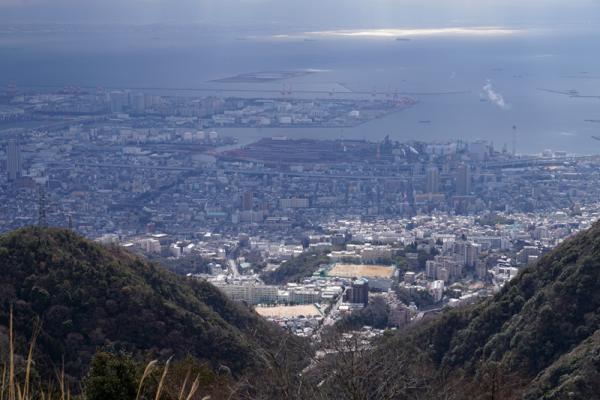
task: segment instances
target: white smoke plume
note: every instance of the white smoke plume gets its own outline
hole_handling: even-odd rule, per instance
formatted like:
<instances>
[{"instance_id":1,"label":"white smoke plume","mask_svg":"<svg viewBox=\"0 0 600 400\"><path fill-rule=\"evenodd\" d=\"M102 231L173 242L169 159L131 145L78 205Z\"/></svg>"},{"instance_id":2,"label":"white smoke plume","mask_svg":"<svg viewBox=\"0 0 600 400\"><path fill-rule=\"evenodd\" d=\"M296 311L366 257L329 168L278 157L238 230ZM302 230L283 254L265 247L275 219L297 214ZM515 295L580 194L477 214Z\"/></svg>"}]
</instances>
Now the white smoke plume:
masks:
<instances>
[{"instance_id":1,"label":"white smoke plume","mask_svg":"<svg viewBox=\"0 0 600 400\"><path fill-rule=\"evenodd\" d=\"M506 102L502 94L499 93L494 90L491 80L488 79L483 87L483 91L484 91L489 101L494 104L500 108L504 110L510 109L510 105Z\"/></svg>"}]
</instances>

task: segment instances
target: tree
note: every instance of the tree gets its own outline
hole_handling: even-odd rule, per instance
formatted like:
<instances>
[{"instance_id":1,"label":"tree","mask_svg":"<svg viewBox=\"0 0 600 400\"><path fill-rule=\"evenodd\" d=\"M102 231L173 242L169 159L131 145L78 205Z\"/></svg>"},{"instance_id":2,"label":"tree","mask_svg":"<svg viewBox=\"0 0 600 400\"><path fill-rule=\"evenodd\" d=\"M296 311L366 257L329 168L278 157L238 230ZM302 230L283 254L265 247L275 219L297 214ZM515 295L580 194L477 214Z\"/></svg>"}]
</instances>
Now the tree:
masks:
<instances>
[{"instance_id":1,"label":"tree","mask_svg":"<svg viewBox=\"0 0 600 400\"><path fill-rule=\"evenodd\" d=\"M116 354L105 352L98 352L93 358L90 369L84 380L85 395L87 400L130 400L135 399L137 391L137 365L130 356L123 354Z\"/></svg>"}]
</instances>

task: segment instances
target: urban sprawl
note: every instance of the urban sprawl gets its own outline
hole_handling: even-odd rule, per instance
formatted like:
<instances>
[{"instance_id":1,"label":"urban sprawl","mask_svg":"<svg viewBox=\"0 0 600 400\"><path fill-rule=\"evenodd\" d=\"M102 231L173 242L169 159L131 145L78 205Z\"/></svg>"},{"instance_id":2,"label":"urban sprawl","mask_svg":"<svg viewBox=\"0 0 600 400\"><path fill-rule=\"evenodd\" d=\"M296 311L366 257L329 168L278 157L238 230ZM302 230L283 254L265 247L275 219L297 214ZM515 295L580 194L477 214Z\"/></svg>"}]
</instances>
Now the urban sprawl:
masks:
<instances>
[{"instance_id":1,"label":"urban sprawl","mask_svg":"<svg viewBox=\"0 0 600 400\"><path fill-rule=\"evenodd\" d=\"M104 243L125 246L192 278L209 280L232 299L252 305L258 313L299 335L319 338L324 329L375 304L386 308L385 327L361 327L356 334L377 335L384 329L400 329L448 307L462 307L494 294L523 268L578 231L588 228L600 215L600 157L578 157L549 149L538 155L519 155L505 144L501 149L486 141L400 142L393 140L317 140L270 136L242 146L239 138L220 134L221 127L313 126L320 127L354 126L415 104L413 99L397 97L383 100L359 100L268 98L177 97L120 90L89 93L70 88L54 93L18 93L10 87L0 106L0 156L3 172L0 182L0 231L36 224L66 227Z\"/></svg>"}]
</instances>

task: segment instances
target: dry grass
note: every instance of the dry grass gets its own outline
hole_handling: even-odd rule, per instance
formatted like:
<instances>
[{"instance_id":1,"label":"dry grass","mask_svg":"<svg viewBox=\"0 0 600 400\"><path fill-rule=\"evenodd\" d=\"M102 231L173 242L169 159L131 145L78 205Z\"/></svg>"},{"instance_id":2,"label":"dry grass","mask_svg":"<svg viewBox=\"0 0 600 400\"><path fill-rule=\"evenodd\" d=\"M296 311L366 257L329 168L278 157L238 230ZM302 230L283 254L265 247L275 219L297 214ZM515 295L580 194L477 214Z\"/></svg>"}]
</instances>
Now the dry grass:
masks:
<instances>
[{"instance_id":1,"label":"dry grass","mask_svg":"<svg viewBox=\"0 0 600 400\"><path fill-rule=\"evenodd\" d=\"M30 341L22 382L19 382L16 359L14 329L13 322L13 313L11 308L9 315L8 350L7 361L4 362L2 369L2 379L0 389L0 400L29 400L33 398L40 398L44 400L52 400L50 392L46 393L40 390L37 396L31 389L31 376L33 361L33 355L37 338L40 328L40 324L39 320L35 322L32 337ZM70 400L70 394L64 384L64 371L59 378L60 395L60 400Z\"/></svg>"},{"instance_id":2,"label":"dry grass","mask_svg":"<svg viewBox=\"0 0 600 400\"><path fill-rule=\"evenodd\" d=\"M74 398L71 393L65 376L64 369L57 373L55 384L59 390L53 390L53 384L49 383L45 388L41 386L32 389L32 367L34 363L33 357L37 338L41 328L39 321L34 324L34 330L29 345L24 371L20 371L16 361L15 342L13 320L13 312L11 307L9 315L8 353L2 367L0 378L0 400L70 400ZM191 372L189 371L179 392L178 400L191 400L199 389L199 374L189 388L187 388L188 379ZM146 379L158 365L157 359L147 364L138 386L136 400L140 400L143 386ZM160 400L163 390L171 359L169 359L164 366L159 383L153 400ZM85 392L75 398L82 400L86 399ZM209 400L211 396L206 396L201 400Z\"/></svg>"}]
</instances>

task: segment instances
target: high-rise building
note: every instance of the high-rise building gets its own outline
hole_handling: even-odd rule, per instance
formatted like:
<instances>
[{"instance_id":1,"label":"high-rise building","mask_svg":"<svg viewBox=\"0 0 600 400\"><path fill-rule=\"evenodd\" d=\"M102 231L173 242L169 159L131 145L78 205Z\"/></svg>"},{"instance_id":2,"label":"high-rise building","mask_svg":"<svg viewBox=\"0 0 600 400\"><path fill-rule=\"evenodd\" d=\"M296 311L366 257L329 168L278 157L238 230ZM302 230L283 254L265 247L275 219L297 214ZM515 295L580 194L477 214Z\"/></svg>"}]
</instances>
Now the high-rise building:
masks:
<instances>
[{"instance_id":1,"label":"high-rise building","mask_svg":"<svg viewBox=\"0 0 600 400\"><path fill-rule=\"evenodd\" d=\"M14 181L21 177L22 169L22 163L19 144L16 139L12 139L8 141L7 150L7 172L9 181Z\"/></svg>"},{"instance_id":2,"label":"high-rise building","mask_svg":"<svg viewBox=\"0 0 600 400\"><path fill-rule=\"evenodd\" d=\"M112 91L110 94L110 104L111 112L116 113L123 112L125 107L129 106L129 97L127 93L120 91Z\"/></svg>"},{"instance_id":3,"label":"high-rise building","mask_svg":"<svg viewBox=\"0 0 600 400\"><path fill-rule=\"evenodd\" d=\"M280 202L280 207L285 209L294 208L308 208L309 206L309 199L305 198L283 198L285 199L280 199L279 204Z\"/></svg>"},{"instance_id":4,"label":"high-rise building","mask_svg":"<svg viewBox=\"0 0 600 400\"><path fill-rule=\"evenodd\" d=\"M408 284L413 284L415 281L416 276L415 272L409 271L407 271L404 276L404 282Z\"/></svg>"},{"instance_id":5,"label":"high-rise building","mask_svg":"<svg viewBox=\"0 0 600 400\"><path fill-rule=\"evenodd\" d=\"M232 300L240 302L245 302L248 304L268 304L277 302L278 294L278 289L276 286L272 286L249 283L229 284L218 281L214 281L213 284Z\"/></svg>"},{"instance_id":6,"label":"high-rise building","mask_svg":"<svg viewBox=\"0 0 600 400\"><path fill-rule=\"evenodd\" d=\"M481 250L481 245L476 243L468 242L461 242L454 243L454 252L456 255L456 260L465 266L470 267L474 267L476 263Z\"/></svg>"},{"instance_id":7,"label":"high-rise building","mask_svg":"<svg viewBox=\"0 0 600 400\"><path fill-rule=\"evenodd\" d=\"M441 301L443 297L444 287L444 281L442 280L436 280L430 283L429 284L429 292L430 294L433 298L435 302L437 302Z\"/></svg>"},{"instance_id":8,"label":"high-rise building","mask_svg":"<svg viewBox=\"0 0 600 400\"><path fill-rule=\"evenodd\" d=\"M433 260L427 260L426 263L426 275L428 279L436 279L437 269L438 263Z\"/></svg>"},{"instance_id":9,"label":"high-rise building","mask_svg":"<svg viewBox=\"0 0 600 400\"><path fill-rule=\"evenodd\" d=\"M469 166L465 164L460 164L457 169L456 174L456 195L466 195L470 194L471 190L471 178L470 173Z\"/></svg>"},{"instance_id":10,"label":"high-rise building","mask_svg":"<svg viewBox=\"0 0 600 400\"><path fill-rule=\"evenodd\" d=\"M358 304L362 304L366 306L368 303L368 297L369 287L368 280L364 279L357 279L352 282L351 293L351 303Z\"/></svg>"},{"instance_id":11,"label":"high-rise building","mask_svg":"<svg viewBox=\"0 0 600 400\"><path fill-rule=\"evenodd\" d=\"M144 113L146 106L145 97L144 93L136 93L133 98L133 107L135 112L140 114Z\"/></svg>"},{"instance_id":12,"label":"high-rise building","mask_svg":"<svg viewBox=\"0 0 600 400\"><path fill-rule=\"evenodd\" d=\"M471 243L467 243L467 245L465 251L465 265L469 267L474 267L476 264L480 251L481 246L477 244Z\"/></svg>"},{"instance_id":13,"label":"high-rise building","mask_svg":"<svg viewBox=\"0 0 600 400\"><path fill-rule=\"evenodd\" d=\"M439 193L439 172L438 167L432 166L427 169L426 174L426 193Z\"/></svg>"},{"instance_id":14,"label":"high-rise building","mask_svg":"<svg viewBox=\"0 0 600 400\"><path fill-rule=\"evenodd\" d=\"M253 209L254 201L254 197L253 192L249 191L243 193L242 198L242 209L246 211L248 210L252 210Z\"/></svg>"}]
</instances>

